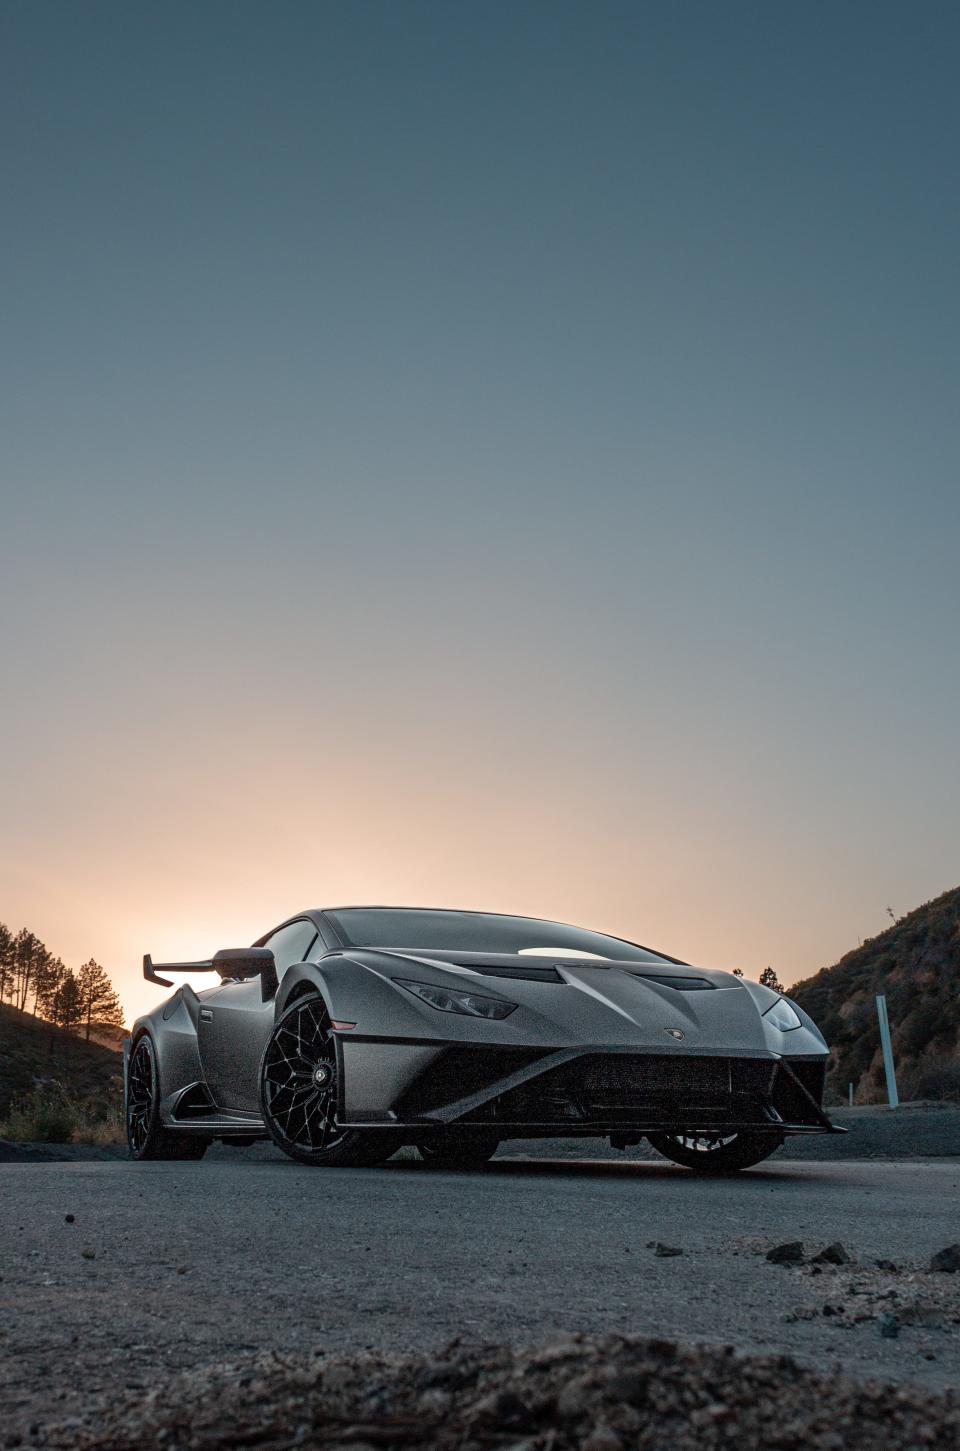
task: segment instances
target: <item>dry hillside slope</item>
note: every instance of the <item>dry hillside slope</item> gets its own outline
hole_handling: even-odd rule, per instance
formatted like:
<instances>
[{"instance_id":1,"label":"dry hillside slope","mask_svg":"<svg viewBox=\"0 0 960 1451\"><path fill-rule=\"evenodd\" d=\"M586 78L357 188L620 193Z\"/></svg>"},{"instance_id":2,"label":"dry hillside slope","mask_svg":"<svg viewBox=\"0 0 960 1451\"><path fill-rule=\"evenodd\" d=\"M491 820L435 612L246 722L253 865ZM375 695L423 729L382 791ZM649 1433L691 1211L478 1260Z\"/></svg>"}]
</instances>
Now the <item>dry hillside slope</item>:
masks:
<instances>
[{"instance_id":1,"label":"dry hillside slope","mask_svg":"<svg viewBox=\"0 0 960 1451\"><path fill-rule=\"evenodd\" d=\"M856 1101L866 1103L886 1099L874 995L886 993L900 1098L960 1098L960 888L954 889L914 910L885 931L844 956L838 963L797 984L789 994L816 1019L832 1048L832 1064L829 1083L833 1098L846 1097L847 1083L854 1082Z\"/></svg>"},{"instance_id":2,"label":"dry hillside slope","mask_svg":"<svg viewBox=\"0 0 960 1451\"><path fill-rule=\"evenodd\" d=\"M0 1005L0 1118L6 1113L12 1100L54 1082L76 1099L106 1104L115 1099L122 1068L120 1053L67 1033L45 1021L7 1005Z\"/></svg>"}]
</instances>

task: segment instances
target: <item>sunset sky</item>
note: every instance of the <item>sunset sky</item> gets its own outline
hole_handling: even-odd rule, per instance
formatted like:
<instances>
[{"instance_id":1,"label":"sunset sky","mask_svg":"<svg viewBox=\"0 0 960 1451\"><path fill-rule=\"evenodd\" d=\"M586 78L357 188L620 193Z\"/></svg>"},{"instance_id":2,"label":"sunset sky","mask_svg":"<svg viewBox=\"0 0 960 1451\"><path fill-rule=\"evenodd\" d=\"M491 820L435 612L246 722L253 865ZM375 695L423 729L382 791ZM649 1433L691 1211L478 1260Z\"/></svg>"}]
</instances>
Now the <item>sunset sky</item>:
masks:
<instances>
[{"instance_id":1,"label":"sunset sky","mask_svg":"<svg viewBox=\"0 0 960 1451\"><path fill-rule=\"evenodd\" d=\"M960 882L960 568L959 6L952 3L599 3L385 0L380 3L5 3L0 10L3 304L0 326L0 664L0 921L31 928L73 967L93 954L113 974L131 1017L158 997L140 978L140 956L199 956L248 942L302 906L359 902L454 905L547 915L635 938L709 967L776 968L786 983L816 971L914 905Z\"/></svg>"}]
</instances>

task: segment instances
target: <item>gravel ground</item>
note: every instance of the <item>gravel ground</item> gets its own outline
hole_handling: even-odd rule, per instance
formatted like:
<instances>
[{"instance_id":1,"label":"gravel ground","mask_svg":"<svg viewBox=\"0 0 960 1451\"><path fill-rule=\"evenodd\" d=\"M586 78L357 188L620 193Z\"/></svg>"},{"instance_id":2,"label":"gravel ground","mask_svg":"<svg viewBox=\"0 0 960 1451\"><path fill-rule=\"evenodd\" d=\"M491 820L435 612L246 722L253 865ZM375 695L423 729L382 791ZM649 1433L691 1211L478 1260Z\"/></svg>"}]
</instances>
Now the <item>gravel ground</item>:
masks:
<instances>
[{"instance_id":1,"label":"gravel ground","mask_svg":"<svg viewBox=\"0 0 960 1451\"><path fill-rule=\"evenodd\" d=\"M364 1365L415 1352L436 1358L447 1343L533 1346L555 1331L652 1336L680 1343L730 1344L749 1355L788 1355L806 1370L922 1385L931 1394L955 1382L960 1371L960 1274L928 1272L931 1255L956 1240L960 1162L772 1163L731 1179L705 1180L662 1162L593 1163L499 1160L482 1172L454 1174L403 1161L379 1170L321 1171L237 1151L196 1164L55 1163L0 1166L0 1440L44 1446L53 1424L74 1419L66 1434L110 1424L116 1408L170 1385L185 1368L251 1363L264 1352L294 1363L346 1353L373 1355ZM801 1261L774 1265L766 1254L785 1241L803 1241ZM839 1239L854 1263L812 1263L816 1253Z\"/></svg>"},{"instance_id":2,"label":"gravel ground","mask_svg":"<svg viewBox=\"0 0 960 1451\"><path fill-rule=\"evenodd\" d=\"M960 1105L838 1111L850 1135L795 1142L762 1166L733 1179L705 1181L667 1164L644 1145L623 1154L598 1141L508 1142L488 1169L470 1174L437 1173L405 1150L384 1170L317 1172L294 1165L266 1144L242 1151L215 1146L201 1165L131 1165L119 1149L0 1145L0 1446L180 1447L239 1446L502 1446L507 1451L617 1451L617 1447L755 1446L957 1446L957 1405L936 1397L960 1374L960 1273L930 1273L930 1255L960 1237L956 1209L960 1155ZM771 1264L768 1251L793 1240L804 1243L797 1261ZM813 1263L817 1250L838 1239L851 1262ZM542 1336L559 1329L577 1337L544 1351ZM644 1394L621 1395L615 1384L631 1375ZM564 1393L571 1381L580 1387L582 1405Z\"/></svg>"},{"instance_id":3,"label":"gravel ground","mask_svg":"<svg viewBox=\"0 0 960 1451\"><path fill-rule=\"evenodd\" d=\"M269 1353L183 1375L143 1396L122 1398L93 1423L49 1428L46 1445L104 1451L203 1451L214 1447L303 1448L460 1448L464 1451L501 1447L514 1451L615 1451L628 1447L683 1451L689 1448L791 1448L914 1451L927 1446L960 1448L960 1398L811 1372L788 1357L745 1358L731 1348L699 1348L646 1339L566 1337L531 1348L449 1346L438 1355L279 1356Z\"/></svg>"}]
</instances>

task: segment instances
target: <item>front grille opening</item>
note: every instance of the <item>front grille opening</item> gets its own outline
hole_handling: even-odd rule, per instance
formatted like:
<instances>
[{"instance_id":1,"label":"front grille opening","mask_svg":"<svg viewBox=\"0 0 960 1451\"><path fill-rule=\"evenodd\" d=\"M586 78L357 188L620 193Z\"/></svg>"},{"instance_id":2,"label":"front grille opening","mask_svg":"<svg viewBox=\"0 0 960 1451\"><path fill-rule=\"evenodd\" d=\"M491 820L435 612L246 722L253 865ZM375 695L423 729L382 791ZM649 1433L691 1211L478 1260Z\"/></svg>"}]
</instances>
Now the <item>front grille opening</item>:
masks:
<instances>
[{"instance_id":1,"label":"front grille opening","mask_svg":"<svg viewBox=\"0 0 960 1451\"><path fill-rule=\"evenodd\" d=\"M776 1059L668 1054L588 1053L541 1073L483 1102L457 1119L459 1123L541 1131L554 1127L569 1134L581 1127L649 1130L669 1124L702 1127L722 1123L772 1129L779 1122L799 1128L821 1126L816 1108ZM551 1055L535 1049L489 1049L472 1045L448 1048L417 1079L396 1106L399 1119L418 1119L495 1086L498 1081ZM826 1068L821 1061L791 1063L790 1069L819 1104Z\"/></svg>"},{"instance_id":2,"label":"front grille opening","mask_svg":"<svg viewBox=\"0 0 960 1451\"><path fill-rule=\"evenodd\" d=\"M479 1106L469 1118L518 1123L647 1123L692 1114L699 1122L737 1120L755 1123L769 1123L763 1107L769 1099L775 1065L768 1059L738 1059L673 1055L595 1055L586 1055L507 1091L492 1102Z\"/></svg>"},{"instance_id":3,"label":"front grille opening","mask_svg":"<svg viewBox=\"0 0 960 1451\"><path fill-rule=\"evenodd\" d=\"M785 1122L801 1124L812 1124L820 1122L813 1106L798 1085L798 1081L818 1106L822 1103L825 1081L826 1061L800 1061L778 1066L773 1089L773 1104L780 1116Z\"/></svg>"},{"instance_id":4,"label":"front grille opening","mask_svg":"<svg viewBox=\"0 0 960 1451\"><path fill-rule=\"evenodd\" d=\"M536 1049L507 1049L466 1046L447 1048L414 1082L398 1102L396 1108L400 1117L415 1117L438 1109L467 1097L544 1057L544 1053Z\"/></svg>"}]
</instances>

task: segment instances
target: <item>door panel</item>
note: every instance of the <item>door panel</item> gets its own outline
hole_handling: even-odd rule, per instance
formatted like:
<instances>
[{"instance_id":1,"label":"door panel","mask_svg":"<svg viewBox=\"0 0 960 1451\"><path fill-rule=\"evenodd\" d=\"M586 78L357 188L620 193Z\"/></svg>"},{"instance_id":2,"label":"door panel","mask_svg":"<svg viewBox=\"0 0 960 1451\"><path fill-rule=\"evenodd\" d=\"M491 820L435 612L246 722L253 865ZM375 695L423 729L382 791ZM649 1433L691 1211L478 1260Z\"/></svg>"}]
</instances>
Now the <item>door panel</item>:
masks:
<instances>
[{"instance_id":1,"label":"door panel","mask_svg":"<svg viewBox=\"0 0 960 1451\"><path fill-rule=\"evenodd\" d=\"M198 1028L199 1051L207 1085L219 1107L259 1111L258 1069L274 1019L274 1001L263 1002L260 977L243 982L226 984L202 995Z\"/></svg>"}]
</instances>

